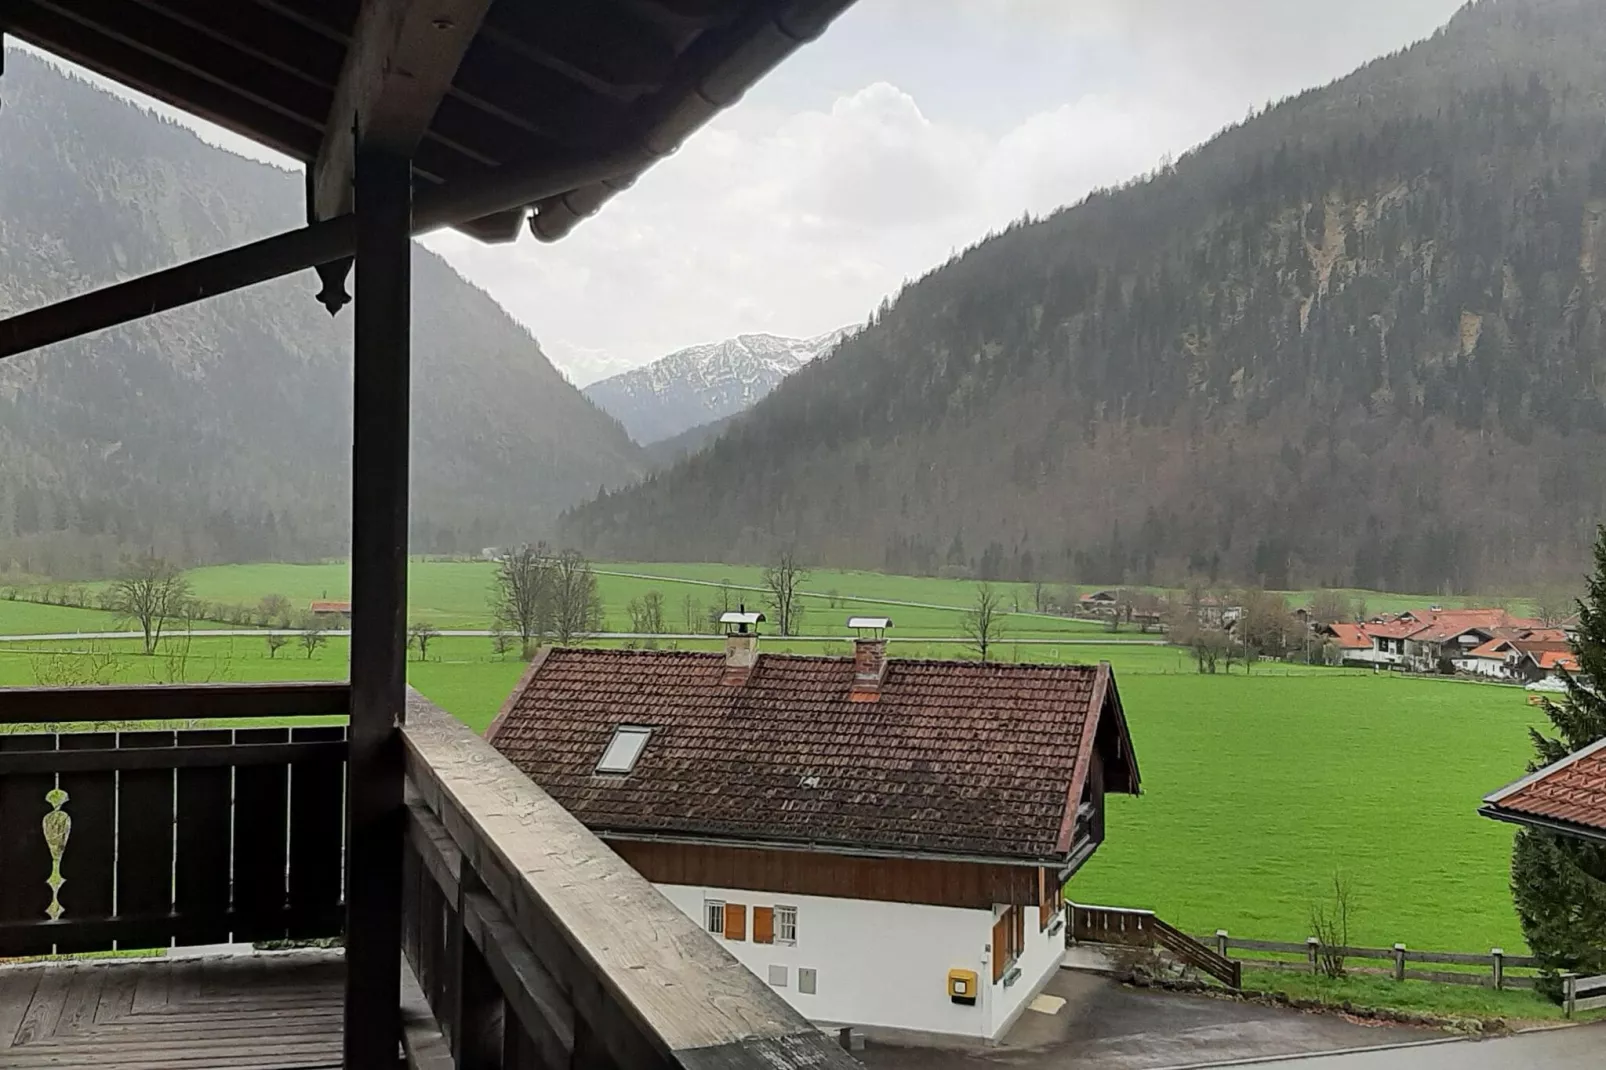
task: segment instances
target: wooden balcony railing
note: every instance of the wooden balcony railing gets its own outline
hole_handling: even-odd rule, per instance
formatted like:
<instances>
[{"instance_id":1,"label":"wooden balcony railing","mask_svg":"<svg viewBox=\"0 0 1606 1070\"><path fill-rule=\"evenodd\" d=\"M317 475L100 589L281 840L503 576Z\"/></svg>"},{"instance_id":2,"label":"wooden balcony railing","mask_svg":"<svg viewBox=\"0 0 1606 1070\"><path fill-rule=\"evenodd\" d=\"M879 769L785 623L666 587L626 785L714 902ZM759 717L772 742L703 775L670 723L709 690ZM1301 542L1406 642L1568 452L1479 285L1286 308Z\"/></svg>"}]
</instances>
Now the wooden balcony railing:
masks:
<instances>
[{"instance_id":1,"label":"wooden balcony railing","mask_svg":"<svg viewBox=\"0 0 1606 1070\"><path fill-rule=\"evenodd\" d=\"M781 1070L794 1067L845 1068L859 1065L714 942L702 929L478 736L415 694L409 699L404 737L408 786L408 832L404 872L404 948L417 998L406 1014L410 1065L517 1068L559 1066L582 1070L682 1067Z\"/></svg>"},{"instance_id":2,"label":"wooden balcony railing","mask_svg":"<svg viewBox=\"0 0 1606 1070\"><path fill-rule=\"evenodd\" d=\"M342 924L342 851L346 732L342 725L304 725L307 718L345 718L350 706L346 684L280 684L19 689L0 689L0 957L340 935ZM219 722L276 719L274 727L225 727Z\"/></svg>"}]
</instances>

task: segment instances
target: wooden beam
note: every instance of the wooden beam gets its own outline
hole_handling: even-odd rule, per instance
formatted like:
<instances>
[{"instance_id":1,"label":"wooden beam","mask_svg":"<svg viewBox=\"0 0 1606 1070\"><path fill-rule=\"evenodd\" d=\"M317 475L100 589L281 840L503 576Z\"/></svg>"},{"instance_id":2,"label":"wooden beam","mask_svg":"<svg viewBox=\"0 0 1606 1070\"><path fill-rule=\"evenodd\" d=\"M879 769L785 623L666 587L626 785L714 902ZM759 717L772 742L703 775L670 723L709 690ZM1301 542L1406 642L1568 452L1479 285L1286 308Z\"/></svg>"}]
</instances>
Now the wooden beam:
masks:
<instances>
[{"instance_id":1,"label":"wooden beam","mask_svg":"<svg viewBox=\"0 0 1606 1070\"><path fill-rule=\"evenodd\" d=\"M350 256L355 248L356 223L353 215L342 216L109 286L0 320L0 360ZM412 231L416 234L517 209L548 196L640 169L647 157L638 153L587 159L547 159L496 168L420 195L413 214Z\"/></svg>"},{"instance_id":2,"label":"wooden beam","mask_svg":"<svg viewBox=\"0 0 1606 1070\"><path fill-rule=\"evenodd\" d=\"M353 424L351 703L347 800L346 1067L394 1066L401 1033L399 1002L402 918L402 856L405 837L404 774L398 726L404 717L408 514L412 187L409 157L364 146L357 159L356 301Z\"/></svg>"},{"instance_id":3,"label":"wooden beam","mask_svg":"<svg viewBox=\"0 0 1606 1070\"><path fill-rule=\"evenodd\" d=\"M309 741L304 742L191 746L120 747L42 752L0 752L0 775L47 772L95 772L287 765L304 762L343 761L346 754L345 741Z\"/></svg>"},{"instance_id":4,"label":"wooden beam","mask_svg":"<svg viewBox=\"0 0 1606 1070\"><path fill-rule=\"evenodd\" d=\"M0 688L0 725L157 721L185 721L218 719L311 716L343 716L348 712L350 689L344 682L321 683L211 684L106 686L67 688Z\"/></svg>"},{"instance_id":5,"label":"wooden beam","mask_svg":"<svg viewBox=\"0 0 1606 1070\"><path fill-rule=\"evenodd\" d=\"M314 222L350 211L356 155L359 145L410 158L424 136L443 96L449 89L463 57L475 37L492 0L365 0L358 15L312 173L308 217Z\"/></svg>"}]
</instances>

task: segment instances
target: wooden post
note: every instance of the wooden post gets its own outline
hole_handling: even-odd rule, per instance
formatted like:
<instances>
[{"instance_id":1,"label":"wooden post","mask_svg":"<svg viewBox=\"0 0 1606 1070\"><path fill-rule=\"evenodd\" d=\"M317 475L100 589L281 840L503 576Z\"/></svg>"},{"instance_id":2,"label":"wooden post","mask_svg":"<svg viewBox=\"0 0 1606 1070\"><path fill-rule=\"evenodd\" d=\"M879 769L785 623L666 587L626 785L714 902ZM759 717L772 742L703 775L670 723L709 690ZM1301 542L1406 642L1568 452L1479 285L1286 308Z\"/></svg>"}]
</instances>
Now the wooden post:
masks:
<instances>
[{"instance_id":1,"label":"wooden post","mask_svg":"<svg viewBox=\"0 0 1606 1070\"><path fill-rule=\"evenodd\" d=\"M1313 975L1319 973L1319 955L1320 941L1315 935L1307 938L1307 950L1310 969Z\"/></svg>"},{"instance_id":2,"label":"wooden post","mask_svg":"<svg viewBox=\"0 0 1606 1070\"><path fill-rule=\"evenodd\" d=\"M1218 929L1215 934L1216 949L1218 954L1223 958L1227 957L1229 942L1229 935L1227 930L1223 929Z\"/></svg>"},{"instance_id":3,"label":"wooden post","mask_svg":"<svg viewBox=\"0 0 1606 1070\"><path fill-rule=\"evenodd\" d=\"M1504 954L1503 949L1497 947L1491 950L1492 972L1492 981L1494 989L1498 991L1503 990L1503 962Z\"/></svg>"},{"instance_id":4,"label":"wooden post","mask_svg":"<svg viewBox=\"0 0 1606 1070\"><path fill-rule=\"evenodd\" d=\"M353 448L351 703L348 787L345 1067L395 1066L400 1036L400 973L404 770L398 726L404 714L409 421L411 168L407 157L365 150L358 158L356 178L357 226Z\"/></svg>"},{"instance_id":5,"label":"wooden post","mask_svg":"<svg viewBox=\"0 0 1606 1070\"><path fill-rule=\"evenodd\" d=\"M1406 958L1406 945L1402 943L1397 943L1393 945L1394 961L1394 980L1399 981L1405 980Z\"/></svg>"},{"instance_id":6,"label":"wooden post","mask_svg":"<svg viewBox=\"0 0 1606 1070\"><path fill-rule=\"evenodd\" d=\"M1569 1019L1573 1018L1576 1011L1578 973L1566 972L1561 975L1563 986L1563 997L1564 1016Z\"/></svg>"}]
</instances>

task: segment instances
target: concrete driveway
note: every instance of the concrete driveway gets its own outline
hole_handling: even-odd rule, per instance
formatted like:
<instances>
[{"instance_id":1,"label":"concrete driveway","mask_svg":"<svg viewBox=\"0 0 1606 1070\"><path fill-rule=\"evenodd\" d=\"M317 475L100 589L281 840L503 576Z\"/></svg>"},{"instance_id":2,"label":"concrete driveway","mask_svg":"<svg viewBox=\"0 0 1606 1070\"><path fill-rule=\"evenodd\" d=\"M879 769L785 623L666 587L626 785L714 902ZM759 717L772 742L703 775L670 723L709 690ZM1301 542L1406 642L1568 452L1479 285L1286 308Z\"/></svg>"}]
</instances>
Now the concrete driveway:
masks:
<instances>
[{"instance_id":1,"label":"concrete driveway","mask_svg":"<svg viewBox=\"0 0 1606 1070\"><path fill-rule=\"evenodd\" d=\"M1418 1042L1443 1036L1435 1031L1395 1025L1366 1025L1335 1015L1317 1014L1162 991L1128 988L1099 975L1062 970L1045 991L1045 1010L1064 1000L1051 1014L1028 1010L1000 1046L950 1051L903 1045L871 1035L860 1057L871 1070L972 1070L987 1067L1019 1067L1034 1070L1146 1070L1328 1052L1368 1046ZM1376 1064L1391 1068L1416 1064Z\"/></svg>"}]
</instances>

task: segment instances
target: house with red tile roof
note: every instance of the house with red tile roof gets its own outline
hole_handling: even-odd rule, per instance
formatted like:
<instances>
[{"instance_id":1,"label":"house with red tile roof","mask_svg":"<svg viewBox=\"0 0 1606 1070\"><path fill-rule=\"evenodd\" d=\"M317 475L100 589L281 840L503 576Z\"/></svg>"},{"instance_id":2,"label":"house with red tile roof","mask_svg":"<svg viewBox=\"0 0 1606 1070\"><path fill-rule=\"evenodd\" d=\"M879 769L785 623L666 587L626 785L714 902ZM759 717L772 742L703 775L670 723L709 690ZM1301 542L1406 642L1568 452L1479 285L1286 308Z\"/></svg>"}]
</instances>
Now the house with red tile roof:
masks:
<instances>
[{"instance_id":1,"label":"house with red tile roof","mask_svg":"<svg viewBox=\"0 0 1606 1070\"><path fill-rule=\"evenodd\" d=\"M1138 794L1140 777L1111 667L888 659L884 638L860 639L851 658L759 653L756 633L727 635L725 653L567 649L543 650L488 731L489 741L812 1021L994 1038L1005 1031L1058 968L1064 950L1062 887L1104 841L1106 792Z\"/></svg>"},{"instance_id":2,"label":"house with red tile roof","mask_svg":"<svg viewBox=\"0 0 1606 1070\"><path fill-rule=\"evenodd\" d=\"M1594 841L1606 842L1606 740L1601 740L1486 797L1479 813L1491 818Z\"/></svg>"}]
</instances>

